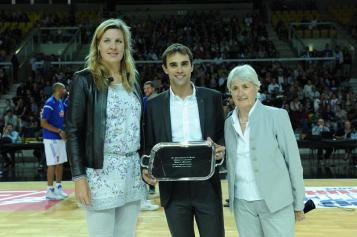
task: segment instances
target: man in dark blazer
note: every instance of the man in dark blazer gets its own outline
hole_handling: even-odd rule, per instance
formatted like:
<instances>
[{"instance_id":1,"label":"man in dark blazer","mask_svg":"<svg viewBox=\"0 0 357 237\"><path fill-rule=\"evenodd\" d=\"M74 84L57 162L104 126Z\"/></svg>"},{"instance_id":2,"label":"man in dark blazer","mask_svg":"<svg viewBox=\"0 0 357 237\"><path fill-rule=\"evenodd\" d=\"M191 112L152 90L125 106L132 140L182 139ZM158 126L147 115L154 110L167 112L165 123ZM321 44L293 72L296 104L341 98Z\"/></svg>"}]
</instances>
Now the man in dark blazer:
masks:
<instances>
[{"instance_id":1,"label":"man in dark blazer","mask_svg":"<svg viewBox=\"0 0 357 237\"><path fill-rule=\"evenodd\" d=\"M193 68L193 58L191 50L186 46L179 44L173 44L166 49L162 56L164 72L170 77L170 89L147 101L147 108L145 118L145 153L150 154L151 148L159 142L176 142L212 140L219 144L223 144L224 134L224 119L221 94L214 90L194 86L190 79ZM193 218L195 218L201 237L224 237L224 228L221 187L218 168L213 177L205 181L159 182L161 204L164 208L170 232L173 237L194 237L194 223ZM143 170L143 179L150 184L156 183L149 176L147 170ZM217 151L221 152L225 147L215 144Z\"/></svg>"}]
</instances>

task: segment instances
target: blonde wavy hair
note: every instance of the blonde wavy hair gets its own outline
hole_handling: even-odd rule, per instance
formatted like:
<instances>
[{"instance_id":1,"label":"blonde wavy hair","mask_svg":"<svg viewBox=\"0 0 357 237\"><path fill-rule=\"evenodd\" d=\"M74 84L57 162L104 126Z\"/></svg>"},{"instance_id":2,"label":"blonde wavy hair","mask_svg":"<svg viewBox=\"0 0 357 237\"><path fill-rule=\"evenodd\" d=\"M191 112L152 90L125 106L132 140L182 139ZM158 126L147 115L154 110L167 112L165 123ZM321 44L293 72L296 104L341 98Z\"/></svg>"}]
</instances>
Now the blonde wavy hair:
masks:
<instances>
[{"instance_id":1,"label":"blonde wavy hair","mask_svg":"<svg viewBox=\"0 0 357 237\"><path fill-rule=\"evenodd\" d=\"M133 86L136 81L136 76L137 72L135 66L134 60L132 54L132 42L130 28L125 22L120 19L109 19L104 21L96 28L91 44L89 53L86 58L86 66L91 72L93 76L96 85L99 90L105 90L109 84L107 79L110 75L109 69L104 64L98 48L100 41L106 31L110 29L118 29L122 31L124 39L124 50L123 57L120 63L121 74L123 87L128 91L132 91Z\"/></svg>"}]
</instances>

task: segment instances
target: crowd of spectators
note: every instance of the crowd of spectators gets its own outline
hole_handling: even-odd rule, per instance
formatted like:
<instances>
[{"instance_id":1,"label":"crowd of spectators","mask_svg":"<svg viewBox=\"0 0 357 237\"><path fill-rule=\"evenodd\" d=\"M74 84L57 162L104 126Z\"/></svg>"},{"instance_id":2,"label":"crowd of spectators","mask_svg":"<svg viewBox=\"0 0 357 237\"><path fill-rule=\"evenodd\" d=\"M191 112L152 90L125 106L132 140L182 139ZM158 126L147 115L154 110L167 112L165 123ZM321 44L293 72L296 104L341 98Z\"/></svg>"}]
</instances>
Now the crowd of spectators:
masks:
<instances>
[{"instance_id":1,"label":"crowd of spectators","mask_svg":"<svg viewBox=\"0 0 357 237\"><path fill-rule=\"evenodd\" d=\"M0 22L2 23L0 29L0 62L5 61L15 48L22 40L23 33L19 27L18 28L19 23L29 23L29 15L25 12L10 12L0 11Z\"/></svg>"},{"instance_id":2,"label":"crowd of spectators","mask_svg":"<svg viewBox=\"0 0 357 237\"><path fill-rule=\"evenodd\" d=\"M352 122L354 128L357 124L357 105L356 107L357 96L344 78L337 75L338 71L336 67L319 62L312 64L301 63L290 66L278 63L274 63L267 67L264 66L260 68L260 73L262 84L260 99L269 104L284 108L288 111L295 131L300 134L311 134L314 127L317 126L317 120L320 118L324 119L326 125L332 132L336 132L343 127L344 122L348 120Z\"/></svg>"},{"instance_id":3,"label":"crowd of spectators","mask_svg":"<svg viewBox=\"0 0 357 237\"><path fill-rule=\"evenodd\" d=\"M288 63L272 62L259 62L253 64L262 82L259 99L264 103L287 109L289 113L295 132L302 134L311 134L312 130L317 124L318 119L324 119L325 125L332 131L338 131L346 121L350 121L354 129L357 124L357 96L348 85L347 80L350 74L351 66L351 58L346 48L337 47L333 50L327 44L324 50L310 52L308 47L301 56L306 58L318 56L327 57L334 56L336 60L321 62L308 61ZM160 55L167 44L174 42L181 42L192 48L195 59L261 58L270 57L277 57L278 55L272 43L267 37L264 21L259 14L250 14L240 18L233 16L224 16L217 12L201 12L179 17L165 16L158 18L148 17L144 20L131 17L125 19L132 28L134 42L135 60L160 60ZM41 137L41 130L39 121L41 108L46 100L52 93L51 85L55 82L61 82L69 87L73 71L72 69L58 68L46 62L55 61L58 56L52 55L35 54L30 60L33 73L19 86L15 97L6 101L6 107L0 118L0 130L8 124L12 124L14 130L19 132L20 138ZM203 86L219 90L225 95L224 105L227 112L233 108L226 89L226 83L228 72L238 63L197 63L192 78L197 86ZM142 82L151 80L159 93L169 88L169 78L162 72L161 64L149 63L151 64L138 63L137 66ZM7 76L4 71L0 68L0 93L4 93L9 88ZM75 20L70 18L66 21L62 21L56 16L44 18L49 25L58 20L58 26L63 26ZM90 33L85 33L90 39ZM27 18L20 15L16 17Z\"/></svg>"},{"instance_id":4,"label":"crowd of spectators","mask_svg":"<svg viewBox=\"0 0 357 237\"><path fill-rule=\"evenodd\" d=\"M186 15L170 16L145 16L139 18L131 16L124 16L124 20L131 27L134 43L135 54L134 55L137 60L159 60L158 52L162 52L169 44L176 42L180 42L189 46L193 51L197 59L217 59L240 58L260 58L277 57L278 54L272 42L268 38L264 20L259 11L248 14L243 17L238 17L234 15L226 15L219 11L212 11L208 12L193 12ZM67 15L52 14L43 16L40 26L54 26L63 27L76 25L80 27L82 43L90 43L91 37L98 22L96 21L89 22L83 21L75 17L74 12ZM63 32L50 31L52 32L42 32L42 39L46 41L57 42L65 42L64 36Z\"/></svg>"},{"instance_id":5,"label":"crowd of spectators","mask_svg":"<svg viewBox=\"0 0 357 237\"><path fill-rule=\"evenodd\" d=\"M357 95L348 84L349 77L341 75L339 66L333 61L321 62L303 62L283 63L278 62L274 63L261 62L253 64L261 80L262 84L259 98L263 103L286 109L289 112L294 130L300 134L311 134L313 127L317 126L317 120L320 118L324 119L326 125L332 132L336 132L343 127L345 121L351 121L353 129L357 127ZM219 90L226 95L225 106L227 112L233 109L231 100L227 97L226 83L228 73L236 65L231 63L214 64L205 63L201 64L196 64L193 74L193 80L197 86L203 86ZM153 81L158 93L169 88L169 81L167 76L162 71L161 64L139 64L138 69L144 82L148 80Z\"/></svg>"},{"instance_id":6,"label":"crowd of spectators","mask_svg":"<svg viewBox=\"0 0 357 237\"><path fill-rule=\"evenodd\" d=\"M321 58L334 57L334 62L332 61L326 61L325 60L324 65L330 68L333 66L337 77L341 77L345 78L350 76L351 75L352 63L352 55L353 51L351 51L351 49L346 46L341 47L340 45L336 45L333 49L328 43L326 43L324 49L319 50L315 49L311 50L307 46L305 49L301 54L300 56L304 58L308 58L321 57ZM309 63L311 62L306 62Z\"/></svg>"},{"instance_id":7,"label":"crowd of spectators","mask_svg":"<svg viewBox=\"0 0 357 237\"><path fill-rule=\"evenodd\" d=\"M347 82L348 77L339 76L339 71L334 62L320 62L296 62L292 63L266 62L253 63L260 77L262 84L259 98L266 104L284 108L288 111L295 131L304 134L310 134L318 119L323 118L326 125L333 131L339 130L346 120L351 121L354 128L357 124L357 96ZM12 123L21 136L30 137L37 137L32 131L39 131L39 118L41 108L44 102L52 93L51 89L52 83L59 81L69 86L73 72L66 69L59 69L51 66L47 68L37 68L17 90L16 97L8 101L3 116L0 120L0 126L4 126L7 122ZM192 77L196 85L217 89L227 96L226 83L228 73L236 65L232 63L200 63L195 65L195 69ZM162 71L161 64L140 64L136 65L142 81L153 81L156 91L161 92L169 88L169 80L166 74ZM225 106L229 107L229 100L225 100Z\"/></svg>"},{"instance_id":8,"label":"crowd of spectators","mask_svg":"<svg viewBox=\"0 0 357 237\"><path fill-rule=\"evenodd\" d=\"M139 60L157 60L160 56L157 52L162 52L170 43L179 42L186 44L192 49L196 59L218 59L241 58L259 58L276 57L278 54L272 42L268 38L264 20L259 13L249 14L244 17L225 15L217 11L218 12L206 12L194 13L182 16L163 16L159 18L154 18L149 16L145 19L140 19L130 18L125 19L132 28L135 45L135 57Z\"/></svg>"}]
</instances>

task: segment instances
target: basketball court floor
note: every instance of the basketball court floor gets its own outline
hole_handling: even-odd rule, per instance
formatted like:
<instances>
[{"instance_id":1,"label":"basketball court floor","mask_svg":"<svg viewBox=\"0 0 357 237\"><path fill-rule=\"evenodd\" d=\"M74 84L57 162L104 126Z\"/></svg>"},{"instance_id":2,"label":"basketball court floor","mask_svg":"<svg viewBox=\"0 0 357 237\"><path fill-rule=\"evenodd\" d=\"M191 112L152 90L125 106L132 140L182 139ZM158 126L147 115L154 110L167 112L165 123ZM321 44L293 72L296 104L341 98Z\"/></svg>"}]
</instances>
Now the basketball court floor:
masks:
<instances>
[{"instance_id":1,"label":"basketball court floor","mask_svg":"<svg viewBox=\"0 0 357 237\"><path fill-rule=\"evenodd\" d=\"M36 182L0 182L0 237L82 237L87 236L87 231L84 216L84 211L77 207L73 191L73 182L64 182L64 186L67 192L71 193L68 199L61 201L48 201L44 199L46 184L43 180ZM296 225L296 236L301 237L357 237L357 209L344 207L322 208L318 208L306 214L306 219ZM137 226L137 237L170 237L164 214L162 207L158 211L146 212L141 212L139 218ZM351 189L357 196L357 179L307 179L305 182L306 187L331 187L329 188L354 187ZM234 219L228 208L224 208L225 233L227 237L235 237L239 236L234 223ZM224 198L227 198L227 184L225 180L222 180L222 186ZM159 203L158 195L153 197L155 203Z\"/></svg>"}]
</instances>

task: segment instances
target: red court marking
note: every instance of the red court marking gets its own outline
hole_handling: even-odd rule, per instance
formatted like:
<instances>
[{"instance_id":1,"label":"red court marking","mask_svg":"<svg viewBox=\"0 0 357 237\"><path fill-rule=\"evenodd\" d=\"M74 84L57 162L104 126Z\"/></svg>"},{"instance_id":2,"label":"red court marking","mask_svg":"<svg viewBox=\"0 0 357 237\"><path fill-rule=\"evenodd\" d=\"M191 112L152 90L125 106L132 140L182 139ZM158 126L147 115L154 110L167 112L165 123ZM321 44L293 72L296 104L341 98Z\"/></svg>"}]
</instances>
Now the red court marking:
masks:
<instances>
[{"instance_id":1,"label":"red court marking","mask_svg":"<svg viewBox=\"0 0 357 237\"><path fill-rule=\"evenodd\" d=\"M62 201L52 200L46 200L45 196L46 194L46 190L14 190L10 191L0 191L0 211L43 211L47 210ZM65 189L65 192L69 195L75 191L72 189Z\"/></svg>"},{"instance_id":2,"label":"red court marking","mask_svg":"<svg viewBox=\"0 0 357 237\"><path fill-rule=\"evenodd\" d=\"M304 192L308 195L315 195L317 193L314 191L306 191Z\"/></svg>"},{"instance_id":3,"label":"red court marking","mask_svg":"<svg viewBox=\"0 0 357 237\"><path fill-rule=\"evenodd\" d=\"M327 192L331 194L337 194L337 191L335 190L328 190Z\"/></svg>"}]
</instances>

